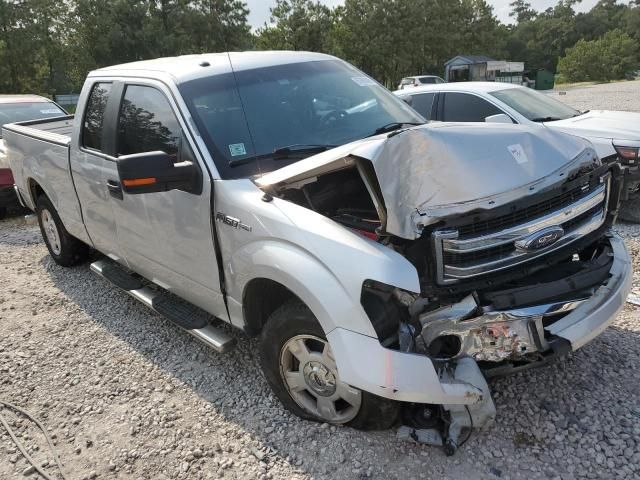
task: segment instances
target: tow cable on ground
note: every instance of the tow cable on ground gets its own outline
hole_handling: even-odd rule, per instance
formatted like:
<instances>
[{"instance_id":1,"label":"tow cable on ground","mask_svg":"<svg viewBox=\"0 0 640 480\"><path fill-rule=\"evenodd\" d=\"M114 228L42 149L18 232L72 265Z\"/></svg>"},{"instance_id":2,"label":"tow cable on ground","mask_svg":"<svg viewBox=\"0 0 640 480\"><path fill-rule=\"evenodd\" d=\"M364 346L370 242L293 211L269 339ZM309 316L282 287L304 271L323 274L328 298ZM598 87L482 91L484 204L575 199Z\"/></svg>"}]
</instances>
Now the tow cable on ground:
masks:
<instances>
[{"instance_id":1,"label":"tow cable on ground","mask_svg":"<svg viewBox=\"0 0 640 480\"><path fill-rule=\"evenodd\" d=\"M11 438L18 449L26 459L45 480L56 480L42 469L34 459L28 454L26 449L23 444L19 441L3 415L2 414L2 408L13 410L23 415L36 424L38 428L42 431L53 455L55 461L59 470L60 475L63 480L66 480L60 460L54 445L44 426L30 413L23 409L7 402L0 400L0 422Z\"/></svg>"}]
</instances>

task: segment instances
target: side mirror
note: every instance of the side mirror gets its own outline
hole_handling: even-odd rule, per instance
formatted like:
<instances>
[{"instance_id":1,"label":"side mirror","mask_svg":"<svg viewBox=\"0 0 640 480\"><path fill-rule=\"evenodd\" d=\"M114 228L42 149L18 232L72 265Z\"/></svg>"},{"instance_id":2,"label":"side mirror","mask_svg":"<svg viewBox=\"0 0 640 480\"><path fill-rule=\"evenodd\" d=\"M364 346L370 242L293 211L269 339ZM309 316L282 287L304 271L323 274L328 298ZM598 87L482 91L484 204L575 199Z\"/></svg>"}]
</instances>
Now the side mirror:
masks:
<instances>
[{"instance_id":1,"label":"side mirror","mask_svg":"<svg viewBox=\"0 0 640 480\"><path fill-rule=\"evenodd\" d=\"M489 116L485 118L485 122L488 123L493 123L512 124L514 123L512 119L507 115L503 113L502 114L498 114Z\"/></svg>"},{"instance_id":2,"label":"side mirror","mask_svg":"<svg viewBox=\"0 0 640 480\"><path fill-rule=\"evenodd\" d=\"M400 97L402 101L403 101L409 105L410 107L412 104L412 97L411 95L407 95L407 96Z\"/></svg>"},{"instance_id":3,"label":"side mirror","mask_svg":"<svg viewBox=\"0 0 640 480\"><path fill-rule=\"evenodd\" d=\"M169 191L177 189L193 193L200 193L202 186L199 170L192 161L185 161L178 163L174 163L175 157L161 151L154 151L121 156L117 160L117 165L120 181L123 191L129 194L138 194Z\"/></svg>"}]
</instances>

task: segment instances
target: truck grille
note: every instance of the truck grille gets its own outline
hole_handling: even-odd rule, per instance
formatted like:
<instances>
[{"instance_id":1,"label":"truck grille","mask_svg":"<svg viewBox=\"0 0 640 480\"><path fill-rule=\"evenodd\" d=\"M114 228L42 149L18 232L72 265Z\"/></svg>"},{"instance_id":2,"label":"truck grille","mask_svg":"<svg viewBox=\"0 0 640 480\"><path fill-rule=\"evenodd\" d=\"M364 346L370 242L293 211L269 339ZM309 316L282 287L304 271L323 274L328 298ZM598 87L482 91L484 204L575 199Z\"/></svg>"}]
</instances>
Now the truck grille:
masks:
<instances>
[{"instance_id":1,"label":"truck grille","mask_svg":"<svg viewBox=\"0 0 640 480\"><path fill-rule=\"evenodd\" d=\"M602 226L606 218L610 174L600 178L600 183L591 186L587 185L578 186L549 199L531 205L526 208L488 219L459 226L454 229L436 230L433 234L433 239L437 264L437 280L439 284L449 284L510 268L545 255L567 245ZM534 238L538 234L551 227L561 227L564 233L559 239L545 247L537 249L516 246L516 242Z\"/></svg>"},{"instance_id":2,"label":"truck grille","mask_svg":"<svg viewBox=\"0 0 640 480\"><path fill-rule=\"evenodd\" d=\"M549 212L562 208L575 202L585 195L585 186L581 185L550 199L536 203L526 208L495 217L487 220L475 222L458 228L458 232L461 237L496 231L511 226L526 222L530 220L535 219Z\"/></svg>"}]
</instances>

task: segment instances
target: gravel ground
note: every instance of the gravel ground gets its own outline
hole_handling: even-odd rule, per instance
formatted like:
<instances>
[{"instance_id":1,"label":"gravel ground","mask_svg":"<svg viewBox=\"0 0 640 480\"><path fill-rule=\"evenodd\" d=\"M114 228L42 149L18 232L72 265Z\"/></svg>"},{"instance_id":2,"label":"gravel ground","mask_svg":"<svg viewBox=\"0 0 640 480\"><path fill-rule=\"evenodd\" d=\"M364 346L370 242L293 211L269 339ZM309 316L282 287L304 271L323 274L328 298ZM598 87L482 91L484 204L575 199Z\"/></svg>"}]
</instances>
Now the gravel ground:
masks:
<instances>
[{"instance_id":1,"label":"gravel ground","mask_svg":"<svg viewBox=\"0 0 640 480\"><path fill-rule=\"evenodd\" d=\"M336 479L519 479L640 478L640 308L628 304L612 326L585 348L552 365L490 382L499 415L494 426L487 432L475 433L453 458L446 457L439 449L399 441L394 431L368 433L302 421L283 410L260 373L256 342L238 334L238 347L227 355L214 354L182 331L89 272L88 265L66 270L52 263L37 229L16 218L0 222L0 399L29 410L48 427L60 453L68 479L191 479L208 478L253 479L327 478ZM573 90L561 98L580 108L603 108L595 104L581 105L585 89L595 102L610 94L609 108L627 107L630 93L620 93L618 85L636 88L635 101L640 101L640 81ZM31 423L2 410L35 458L58 478L44 438ZM0 480L35 475L0 427ZM634 259L635 269L640 272L640 226L619 225ZM634 275L634 286L640 293L640 275Z\"/></svg>"},{"instance_id":2,"label":"gravel ground","mask_svg":"<svg viewBox=\"0 0 640 480\"><path fill-rule=\"evenodd\" d=\"M619 110L640 112L640 80L633 81L617 82L583 87L579 87L563 90L557 90L549 93L549 94L579 110ZM565 92L565 94L560 94L560 92Z\"/></svg>"}]
</instances>

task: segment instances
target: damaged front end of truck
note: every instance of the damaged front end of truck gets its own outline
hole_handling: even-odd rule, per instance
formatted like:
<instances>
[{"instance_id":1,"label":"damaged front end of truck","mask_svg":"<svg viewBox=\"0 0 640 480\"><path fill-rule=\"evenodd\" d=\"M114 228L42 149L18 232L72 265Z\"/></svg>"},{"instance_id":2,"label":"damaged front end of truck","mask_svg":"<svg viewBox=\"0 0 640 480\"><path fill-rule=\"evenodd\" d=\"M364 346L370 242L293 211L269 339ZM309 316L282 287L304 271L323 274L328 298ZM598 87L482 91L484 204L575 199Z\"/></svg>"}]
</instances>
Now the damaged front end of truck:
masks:
<instances>
[{"instance_id":1,"label":"damaged front end of truck","mask_svg":"<svg viewBox=\"0 0 640 480\"><path fill-rule=\"evenodd\" d=\"M581 140L540 129L511 126L481 126L433 124L400 131L337 148L259 178L256 183L269 194L306 207L402 255L417 269L421 292L411 292L370 279L363 282L360 300L385 351L429 358L446 395L438 406L419 410L418 428L439 425L445 434L441 437L421 428L404 431L411 438L445 445L449 454L454 452L464 429L488 427L496 413L485 378L539 366L579 348L603 331L621 308L630 287L631 272L630 261L622 240L611 232L621 194L622 172L617 164L603 166L590 146ZM459 388L460 399L448 404L446 399Z\"/></svg>"}]
</instances>

